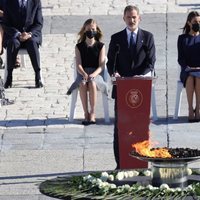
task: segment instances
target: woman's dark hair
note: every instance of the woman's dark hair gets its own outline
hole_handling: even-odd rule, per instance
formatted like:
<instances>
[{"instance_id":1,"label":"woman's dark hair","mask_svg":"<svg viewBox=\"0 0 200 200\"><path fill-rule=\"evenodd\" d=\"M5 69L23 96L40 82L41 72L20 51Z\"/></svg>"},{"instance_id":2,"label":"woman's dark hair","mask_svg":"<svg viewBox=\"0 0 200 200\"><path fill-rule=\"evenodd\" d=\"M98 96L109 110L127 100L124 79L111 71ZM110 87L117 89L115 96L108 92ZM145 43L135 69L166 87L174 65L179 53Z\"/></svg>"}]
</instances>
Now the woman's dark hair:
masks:
<instances>
[{"instance_id":1,"label":"woman's dark hair","mask_svg":"<svg viewBox=\"0 0 200 200\"><path fill-rule=\"evenodd\" d=\"M190 27L188 23L189 22L191 22L194 17L196 17L200 16L200 14L196 11L191 11L188 15L185 25L183 28L183 33L184 33L188 34L190 31Z\"/></svg>"}]
</instances>

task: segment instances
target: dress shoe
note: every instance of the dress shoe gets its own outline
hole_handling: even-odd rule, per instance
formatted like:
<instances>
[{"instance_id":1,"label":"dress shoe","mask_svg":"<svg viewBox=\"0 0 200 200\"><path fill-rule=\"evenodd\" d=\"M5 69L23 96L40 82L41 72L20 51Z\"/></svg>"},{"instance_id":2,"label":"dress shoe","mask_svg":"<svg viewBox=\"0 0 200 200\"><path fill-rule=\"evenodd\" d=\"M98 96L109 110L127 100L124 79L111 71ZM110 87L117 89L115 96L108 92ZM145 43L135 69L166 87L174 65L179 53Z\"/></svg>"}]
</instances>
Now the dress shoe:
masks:
<instances>
[{"instance_id":1,"label":"dress shoe","mask_svg":"<svg viewBox=\"0 0 200 200\"><path fill-rule=\"evenodd\" d=\"M42 88L43 86L43 84L41 80L36 80L35 83L35 87L38 88Z\"/></svg>"},{"instance_id":2,"label":"dress shoe","mask_svg":"<svg viewBox=\"0 0 200 200\"><path fill-rule=\"evenodd\" d=\"M12 80L7 79L6 84L5 82L4 87L5 89L13 87L12 86Z\"/></svg>"},{"instance_id":3,"label":"dress shoe","mask_svg":"<svg viewBox=\"0 0 200 200\"><path fill-rule=\"evenodd\" d=\"M21 67L20 63L15 63L14 68L15 69L20 68Z\"/></svg>"},{"instance_id":4,"label":"dress shoe","mask_svg":"<svg viewBox=\"0 0 200 200\"><path fill-rule=\"evenodd\" d=\"M12 73L8 73L8 75L5 83L4 86L5 89L13 87L12 86Z\"/></svg>"}]
</instances>

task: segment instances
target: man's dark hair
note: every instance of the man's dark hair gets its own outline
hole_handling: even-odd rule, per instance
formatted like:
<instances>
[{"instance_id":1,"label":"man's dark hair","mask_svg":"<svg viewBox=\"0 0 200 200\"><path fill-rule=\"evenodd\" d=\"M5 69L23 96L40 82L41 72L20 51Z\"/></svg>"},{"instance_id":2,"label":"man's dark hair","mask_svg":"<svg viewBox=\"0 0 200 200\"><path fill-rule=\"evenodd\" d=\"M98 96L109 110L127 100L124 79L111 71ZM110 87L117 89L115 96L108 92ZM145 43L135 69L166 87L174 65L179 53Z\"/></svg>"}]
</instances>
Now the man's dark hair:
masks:
<instances>
[{"instance_id":1,"label":"man's dark hair","mask_svg":"<svg viewBox=\"0 0 200 200\"><path fill-rule=\"evenodd\" d=\"M125 15L127 11L128 12L133 10L136 10L138 15L139 15L139 8L137 6L129 5L125 7L124 11L124 15Z\"/></svg>"}]
</instances>

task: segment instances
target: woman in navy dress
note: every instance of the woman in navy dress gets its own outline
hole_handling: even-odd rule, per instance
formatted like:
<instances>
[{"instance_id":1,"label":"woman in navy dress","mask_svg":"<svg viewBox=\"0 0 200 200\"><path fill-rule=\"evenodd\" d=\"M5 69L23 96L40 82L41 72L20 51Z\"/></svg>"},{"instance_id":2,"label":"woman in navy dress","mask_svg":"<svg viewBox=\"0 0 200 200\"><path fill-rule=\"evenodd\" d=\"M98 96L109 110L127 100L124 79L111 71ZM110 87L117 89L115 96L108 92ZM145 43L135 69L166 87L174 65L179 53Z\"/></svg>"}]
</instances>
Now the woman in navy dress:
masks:
<instances>
[{"instance_id":1,"label":"woman in navy dress","mask_svg":"<svg viewBox=\"0 0 200 200\"><path fill-rule=\"evenodd\" d=\"M77 77L75 81L68 90L67 94L71 94L72 91L78 87L79 87L80 95L81 100L84 112L84 120L82 123L83 125L96 124L95 114L95 110L97 98L97 88L103 92L107 93L107 89L106 84L101 74L105 66L105 44L99 41L102 37L102 32L96 22L92 18L85 21L83 26L78 34L79 36L78 43L76 44L75 51L76 61ZM89 108L90 105L90 110Z\"/></svg>"},{"instance_id":2,"label":"woman in navy dress","mask_svg":"<svg viewBox=\"0 0 200 200\"><path fill-rule=\"evenodd\" d=\"M185 25L183 28L183 34L178 36L178 44L177 42L178 50L178 62L181 67L181 69L180 78L186 90L188 105L188 121L191 122L199 122L200 120L200 15L197 11L193 11L188 14L188 16ZM195 102L193 99L195 95ZM196 101L196 106L195 104Z\"/></svg>"}]
</instances>

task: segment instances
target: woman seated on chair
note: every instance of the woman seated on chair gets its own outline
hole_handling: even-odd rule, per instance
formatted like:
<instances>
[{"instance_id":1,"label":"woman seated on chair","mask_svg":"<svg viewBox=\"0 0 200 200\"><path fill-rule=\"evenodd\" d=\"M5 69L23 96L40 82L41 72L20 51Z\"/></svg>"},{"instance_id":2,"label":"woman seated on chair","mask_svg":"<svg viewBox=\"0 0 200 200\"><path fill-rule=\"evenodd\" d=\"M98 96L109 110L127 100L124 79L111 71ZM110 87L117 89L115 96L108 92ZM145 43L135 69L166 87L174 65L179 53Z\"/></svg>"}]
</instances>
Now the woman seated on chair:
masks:
<instances>
[{"instance_id":1,"label":"woman seated on chair","mask_svg":"<svg viewBox=\"0 0 200 200\"><path fill-rule=\"evenodd\" d=\"M181 71L180 78L186 90L188 105L189 112L188 121L191 122L199 122L200 120L200 55L199 57L200 49L200 15L197 11L193 11L188 14L188 16L185 25L183 28L183 34L178 36L178 63L179 63L181 67ZM193 97L195 93L196 100L196 104L193 108Z\"/></svg>"},{"instance_id":2,"label":"woman seated on chair","mask_svg":"<svg viewBox=\"0 0 200 200\"><path fill-rule=\"evenodd\" d=\"M102 37L102 32L94 19L89 19L85 21L79 33L78 32L79 37L78 42L76 45L75 49L76 63L77 77L74 83L72 84L67 93L69 95L75 89L79 86L80 96L84 112L84 121L82 121L82 125L96 124L95 114L95 110L97 99L97 88L103 92L107 93L107 89L106 84L102 76L101 77L101 72L103 72L105 65L105 44L99 41ZM90 105L90 109L89 111L88 100Z\"/></svg>"}]
</instances>

